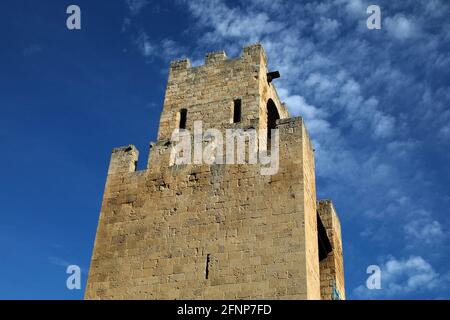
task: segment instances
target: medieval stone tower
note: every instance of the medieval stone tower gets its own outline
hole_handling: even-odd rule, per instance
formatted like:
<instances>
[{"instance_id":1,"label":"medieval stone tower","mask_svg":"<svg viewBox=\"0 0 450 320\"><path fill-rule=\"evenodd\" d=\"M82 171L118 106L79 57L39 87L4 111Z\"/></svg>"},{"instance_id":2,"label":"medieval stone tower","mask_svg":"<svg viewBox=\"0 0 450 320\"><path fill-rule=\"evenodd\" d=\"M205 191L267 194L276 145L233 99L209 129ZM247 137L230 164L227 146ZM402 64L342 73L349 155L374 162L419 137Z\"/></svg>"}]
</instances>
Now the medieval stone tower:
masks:
<instances>
[{"instance_id":1,"label":"medieval stone tower","mask_svg":"<svg viewBox=\"0 0 450 320\"><path fill-rule=\"evenodd\" d=\"M261 44L246 46L238 59L228 59L224 52L207 53L204 66L191 67L189 59L171 62L157 142L151 144L147 170L136 171L139 151L132 145L114 149L111 157L85 295L86 299L345 299L342 247L340 224L331 200L317 201L313 147L301 117L290 117L287 108L279 99L274 84L279 72L269 72L265 53ZM173 149L172 132L178 128L192 130L195 121L202 120L203 130L215 128L221 131L232 128L249 129L279 129L279 166L276 174L262 175L260 163L222 164L174 164L171 158ZM269 140L264 133L258 139Z\"/></svg>"}]
</instances>

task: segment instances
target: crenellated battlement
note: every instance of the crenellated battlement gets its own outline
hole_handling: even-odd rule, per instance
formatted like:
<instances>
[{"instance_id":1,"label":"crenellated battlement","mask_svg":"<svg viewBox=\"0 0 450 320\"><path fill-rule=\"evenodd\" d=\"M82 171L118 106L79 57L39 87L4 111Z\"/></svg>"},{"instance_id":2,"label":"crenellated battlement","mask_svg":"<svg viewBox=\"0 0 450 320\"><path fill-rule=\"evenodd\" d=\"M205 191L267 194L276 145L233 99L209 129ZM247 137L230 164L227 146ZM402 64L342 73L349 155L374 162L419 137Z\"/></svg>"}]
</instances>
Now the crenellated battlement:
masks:
<instances>
[{"instance_id":1,"label":"crenellated battlement","mask_svg":"<svg viewBox=\"0 0 450 320\"><path fill-rule=\"evenodd\" d=\"M210 52L205 55L204 64L196 66L192 66L190 59L186 58L180 59L176 59L170 62L170 71L174 72L186 70L191 69L198 69L203 67L225 62L230 61L244 60L248 61L252 61L256 63L262 62L263 64L267 64L267 58L264 50L260 42L255 44L249 45L244 47L239 57L231 59L227 56L226 52L222 50Z\"/></svg>"},{"instance_id":2,"label":"crenellated battlement","mask_svg":"<svg viewBox=\"0 0 450 320\"><path fill-rule=\"evenodd\" d=\"M187 59L172 61L170 70L158 135L158 140L169 139L173 131L179 126L181 117L187 129L192 128L194 120L202 120L205 127L223 129L231 123L236 122L243 126L248 126L257 121L262 129L267 126L266 105L270 99L273 103L279 118L290 117L286 106L281 102L275 88L274 81L268 79L267 59L262 45L258 43L244 47L240 57L233 59L229 59L224 51L217 51L206 54L204 65L192 67ZM239 120L234 119L234 104L239 104ZM185 112L182 118L181 112Z\"/></svg>"},{"instance_id":3,"label":"crenellated battlement","mask_svg":"<svg viewBox=\"0 0 450 320\"><path fill-rule=\"evenodd\" d=\"M205 61L205 65L209 65L227 60L228 58L225 52L226 51L217 51L215 52L211 52L207 54L206 53Z\"/></svg>"},{"instance_id":4,"label":"crenellated battlement","mask_svg":"<svg viewBox=\"0 0 450 320\"><path fill-rule=\"evenodd\" d=\"M258 43L244 47L240 57L233 59L229 59L224 51L215 51L206 54L204 66L192 67L189 59L173 60L170 65L170 71L160 123L157 142L151 144L147 165L147 169L158 170L163 167L170 166L170 151L174 147L171 143L172 133L180 127L182 120L184 129L193 131L194 121L202 121L202 127L205 131L209 129L215 129L220 130L225 138L225 131L230 128L246 130L246 128L252 128L258 132L258 136L265 144L266 134L260 133L267 128L274 129L277 125L277 121L299 121L290 118L286 105L280 101L273 82L269 83L267 79L267 60L263 47ZM127 147L113 152L110 172L123 174L134 170L138 153L136 149L129 150L135 157L123 152Z\"/></svg>"},{"instance_id":5,"label":"crenellated battlement","mask_svg":"<svg viewBox=\"0 0 450 320\"><path fill-rule=\"evenodd\" d=\"M233 158L232 163L227 163L225 157L227 150L231 147L227 145L229 135L232 139L234 154L239 155L239 159L248 159L253 151L257 163L261 152L266 151L262 147L261 136L266 137L266 131L257 132L255 124L248 126L233 126L231 123L219 140L223 143L219 145L215 144L215 149L222 158L222 160L216 164L225 164L229 165L238 164ZM276 120L276 128L281 146L276 155L271 155L278 157L280 152L283 154L292 154L294 149L302 147L294 143L286 150L286 144L290 141L295 141L296 137L306 141L308 146L312 149L312 145L305 127L302 117L291 117ZM108 175L119 175L124 176L136 172L139 159L139 150L133 145L128 145L113 149L111 157ZM177 146L177 142L169 140L158 140L160 141L150 143L149 155L146 169L139 171L145 171L152 172L168 170L173 164L171 158L172 153ZM207 159L203 157L200 162L193 160L197 152L203 155L203 150L209 148L208 130L204 131L200 126L200 132L196 129L190 132L186 130L185 134L189 136L190 141L190 154L191 164L203 164ZM243 136L247 144L251 144L249 138L254 137L253 143L256 149L247 148L241 149L237 149L239 141ZM216 135L221 133L217 131Z\"/></svg>"},{"instance_id":6,"label":"crenellated battlement","mask_svg":"<svg viewBox=\"0 0 450 320\"><path fill-rule=\"evenodd\" d=\"M184 58L184 59L170 61L170 70L173 71L183 70L187 69L191 67L191 63L189 59L188 58Z\"/></svg>"},{"instance_id":7,"label":"crenellated battlement","mask_svg":"<svg viewBox=\"0 0 450 320\"><path fill-rule=\"evenodd\" d=\"M129 146L124 146L113 149L111 157L108 171L108 175L121 174L128 173L136 171L137 163L139 155L139 152L134 145L127 145Z\"/></svg>"}]
</instances>

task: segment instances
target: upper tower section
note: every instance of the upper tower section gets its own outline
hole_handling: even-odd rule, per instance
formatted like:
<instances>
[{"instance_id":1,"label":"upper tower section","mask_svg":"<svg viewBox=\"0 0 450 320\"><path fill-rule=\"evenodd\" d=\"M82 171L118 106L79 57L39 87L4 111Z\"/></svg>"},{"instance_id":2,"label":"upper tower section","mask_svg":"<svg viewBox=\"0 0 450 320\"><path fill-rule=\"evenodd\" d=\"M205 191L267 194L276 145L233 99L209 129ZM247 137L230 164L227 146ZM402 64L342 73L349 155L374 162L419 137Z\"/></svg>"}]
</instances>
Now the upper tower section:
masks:
<instances>
[{"instance_id":1,"label":"upper tower section","mask_svg":"<svg viewBox=\"0 0 450 320\"><path fill-rule=\"evenodd\" d=\"M202 121L204 128L226 129L232 127L243 127L266 128L271 126L269 117L282 118L289 117L287 109L279 99L272 81L276 74L269 74L266 55L260 43L244 47L241 56L235 59L229 59L223 51L208 53L205 58L205 64L200 66L192 67L188 59L172 61L170 65L169 77L165 94L164 105L161 116L158 134L158 140L170 139L172 132L178 128L192 130L194 121Z\"/></svg>"}]
</instances>

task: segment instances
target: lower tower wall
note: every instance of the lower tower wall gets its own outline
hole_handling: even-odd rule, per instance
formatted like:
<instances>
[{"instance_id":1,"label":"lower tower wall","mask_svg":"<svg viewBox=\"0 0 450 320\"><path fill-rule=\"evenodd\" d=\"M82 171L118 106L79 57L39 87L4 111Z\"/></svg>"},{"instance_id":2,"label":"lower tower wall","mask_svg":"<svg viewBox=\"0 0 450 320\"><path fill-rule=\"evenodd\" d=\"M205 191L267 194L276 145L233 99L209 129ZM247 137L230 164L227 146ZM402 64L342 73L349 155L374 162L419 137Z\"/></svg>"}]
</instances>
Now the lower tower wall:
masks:
<instances>
[{"instance_id":1,"label":"lower tower wall","mask_svg":"<svg viewBox=\"0 0 450 320\"><path fill-rule=\"evenodd\" d=\"M190 165L168 166L167 157L170 147L162 141L152 148L151 167L143 171L135 171L138 151L132 146L115 149L111 159L85 296L88 299L251 299L268 298L291 299L320 299L320 275L319 271L313 150L302 119L298 117L278 120L280 136L280 160L278 174L265 176L260 174L260 165Z\"/></svg>"}]
</instances>

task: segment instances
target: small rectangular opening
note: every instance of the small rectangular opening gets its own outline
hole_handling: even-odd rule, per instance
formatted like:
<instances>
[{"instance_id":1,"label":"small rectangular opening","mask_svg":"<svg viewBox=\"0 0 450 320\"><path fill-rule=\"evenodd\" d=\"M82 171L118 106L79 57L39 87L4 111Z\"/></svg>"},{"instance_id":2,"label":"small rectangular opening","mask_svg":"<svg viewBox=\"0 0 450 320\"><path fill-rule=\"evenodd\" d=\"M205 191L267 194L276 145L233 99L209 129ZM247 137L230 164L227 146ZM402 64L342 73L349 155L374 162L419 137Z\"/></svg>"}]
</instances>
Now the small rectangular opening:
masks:
<instances>
[{"instance_id":1,"label":"small rectangular opening","mask_svg":"<svg viewBox=\"0 0 450 320\"><path fill-rule=\"evenodd\" d=\"M208 279L209 277L209 270L210 258L210 254L207 254L206 264L205 273L205 279Z\"/></svg>"},{"instance_id":2,"label":"small rectangular opening","mask_svg":"<svg viewBox=\"0 0 450 320\"><path fill-rule=\"evenodd\" d=\"M179 113L180 117L179 124L179 129L186 129L187 114L187 110L185 109L181 109Z\"/></svg>"},{"instance_id":3,"label":"small rectangular opening","mask_svg":"<svg viewBox=\"0 0 450 320\"><path fill-rule=\"evenodd\" d=\"M241 99L236 99L234 100L233 113L233 123L237 123L241 122Z\"/></svg>"}]
</instances>

